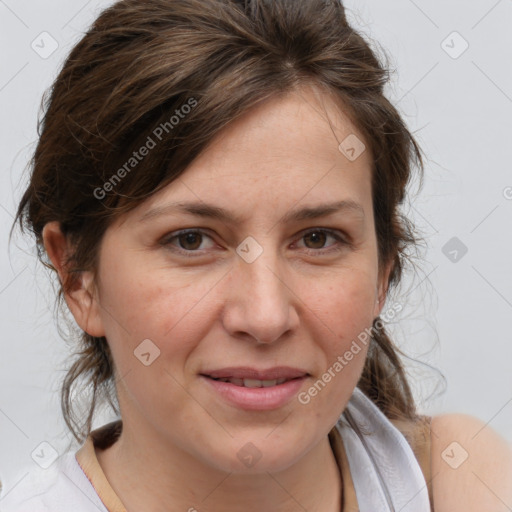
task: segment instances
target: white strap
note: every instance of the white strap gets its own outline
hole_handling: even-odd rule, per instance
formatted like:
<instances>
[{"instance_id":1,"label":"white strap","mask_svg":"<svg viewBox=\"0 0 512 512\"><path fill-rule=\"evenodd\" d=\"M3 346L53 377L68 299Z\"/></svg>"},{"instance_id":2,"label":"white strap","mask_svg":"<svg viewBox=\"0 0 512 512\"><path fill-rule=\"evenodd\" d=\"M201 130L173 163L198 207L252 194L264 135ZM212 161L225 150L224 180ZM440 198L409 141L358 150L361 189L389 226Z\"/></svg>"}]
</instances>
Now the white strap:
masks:
<instances>
[{"instance_id":1,"label":"white strap","mask_svg":"<svg viewBox=\"0 0 512 512\"><path fill-rule=\"evenodd\" d=\"M430 512L430 506L427 487L423 474L412 449L406 439L369 398L356 387L345 410L336 426L342 438L347 456L356 494L360 512Z\"/></svg>"}]
</instances>

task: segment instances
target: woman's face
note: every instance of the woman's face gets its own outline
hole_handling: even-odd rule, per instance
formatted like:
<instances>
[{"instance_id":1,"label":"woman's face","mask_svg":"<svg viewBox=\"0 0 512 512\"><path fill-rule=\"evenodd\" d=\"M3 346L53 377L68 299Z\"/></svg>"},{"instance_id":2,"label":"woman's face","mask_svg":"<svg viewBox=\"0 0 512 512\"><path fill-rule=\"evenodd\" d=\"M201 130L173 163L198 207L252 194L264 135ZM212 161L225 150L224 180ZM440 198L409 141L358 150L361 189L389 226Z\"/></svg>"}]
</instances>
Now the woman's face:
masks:
<instances>
[{"instance_id":1,"label":"woman's face","mask_svg":"<svg viewBox=\"0 0 512 512\"><path fill-rule=\"evenodd\" d=\"M385 280L379 280L376 238L373 218L371 180L371 154L356 144L362 137L329 99L310 88L264 103L231 124L178 179L113 224L106 232L101 246L96 301L89 312L93 335L105 335L111 348L118 375L117 387L125 431L146 435L144 443L172 447L213 467L228 471L276 471L290 466L320 442L334 425L348 401L362 371L367 346L357 339L381 311L377 300L384 297ZM345 138L344 153L337 147ZM322 100L332 125L325 116ZM216 381L223 376L230 382Z\"/></svg>"}]
</instances>

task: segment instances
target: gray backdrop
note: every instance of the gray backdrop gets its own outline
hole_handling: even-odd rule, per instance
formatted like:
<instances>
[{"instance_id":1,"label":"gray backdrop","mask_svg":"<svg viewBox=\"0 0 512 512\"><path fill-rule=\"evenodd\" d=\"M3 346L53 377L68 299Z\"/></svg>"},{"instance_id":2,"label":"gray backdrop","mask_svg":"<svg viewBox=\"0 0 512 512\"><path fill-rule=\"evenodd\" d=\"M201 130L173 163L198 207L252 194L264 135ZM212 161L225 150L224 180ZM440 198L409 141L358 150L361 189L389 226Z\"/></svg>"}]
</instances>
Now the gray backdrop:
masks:
<instances>
[{"instance_id":1,"label":"gray backdrop","mask_svg":"<svg viewBox=\"0 0 512 512\"><path fill-rule=\"evenodd\" d=\"M443 0L349 0L346 4L351 22L386 49L394 72L388 95L399 108L427 154L425 184L420 192L413 188L412 200L404 209L416 223L427 244L416 260L416 272L410 272L401 289L389 301L400 302L404 308L392 330L398 344L417 362L407 363L417 398L425 414L459 412L474 415L512 441L512 336L509 323L512 316L512 167L511 120L512 112L512 0L447 1ZM63 60L84 29L110 1L92 0L0 0L0 33L1 55L0 78L0 159L2 166L0 196L0 314L3 327L0 366L0 477L7 491L17 484L14 474L37 461L36 453L58 454L69 448L70 437L61 417L58 389L64 374L70 349L57 333L52 312L54 295L45 271L36 262L33 242L16 236L9 248L8 234L26 176L23 171L35 146L37 116L42 93L52 83ZM420 362L439 368L446 378L446 391L437 373ZM98 417L95 427L111 419L106 412Z\"/></svg>"}]
</instances>

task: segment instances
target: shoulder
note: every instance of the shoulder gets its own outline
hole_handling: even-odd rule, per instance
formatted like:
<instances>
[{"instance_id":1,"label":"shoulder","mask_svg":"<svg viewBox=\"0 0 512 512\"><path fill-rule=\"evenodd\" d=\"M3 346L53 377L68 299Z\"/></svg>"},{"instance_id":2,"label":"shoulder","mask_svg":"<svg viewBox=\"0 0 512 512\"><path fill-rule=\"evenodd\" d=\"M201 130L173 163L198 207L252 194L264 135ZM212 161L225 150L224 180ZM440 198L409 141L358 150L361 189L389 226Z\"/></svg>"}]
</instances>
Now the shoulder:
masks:
<instances>
[{"instance_id":1,"label":"shoulder","mask_svg":"<svg viewBox=\"0 0 512 512\"><path fill-rule=\"evenodd\" d=\"M487 424L472 416L464 414L445 414L431 417L431 464L434 507L436 512L480 512L484 510L496 512L509 512L512 508L512 446Z\"/></svg>"}]
</instances>

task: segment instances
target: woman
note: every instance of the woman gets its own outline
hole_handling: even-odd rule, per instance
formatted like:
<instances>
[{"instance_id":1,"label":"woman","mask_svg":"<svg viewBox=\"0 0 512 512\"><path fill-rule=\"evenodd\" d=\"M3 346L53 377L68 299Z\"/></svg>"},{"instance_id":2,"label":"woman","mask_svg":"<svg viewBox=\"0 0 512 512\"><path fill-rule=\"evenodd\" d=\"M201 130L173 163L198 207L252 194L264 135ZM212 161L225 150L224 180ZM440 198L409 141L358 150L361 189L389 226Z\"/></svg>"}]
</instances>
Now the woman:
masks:
<instances>
[{"instance_id":1,"label":"woman","mask_svg":"<svg viewBox=\"0 0 512 512\"><path fill-rule=\"evenodd\" d=\"M509 510L512 505L512 459L506 442L475 418L458 415L419 417L397 352L383 326L401 307L385 303L389 288L400 281L405 251L415 241L413 229L398 213L415 162L421 171L421 152L397 112L382 94L387 75L366 42L348 25L341 3L328 1L124 0L106 10L72 51L54 85L34 157L32 178L19 206L17 220L35 234L42 260L58 273L63 298L82 332L82 349L63 385L62 401L66 422L83 447L60 458L52 467L4 501L4 511L72 510L305 511L406 511ZM105 397L120 414L120 420L90 432L95 406ZM84 390L83 378L94 392L86 421L73 415L73 395Z\"/></svg>"}]
</instances>

